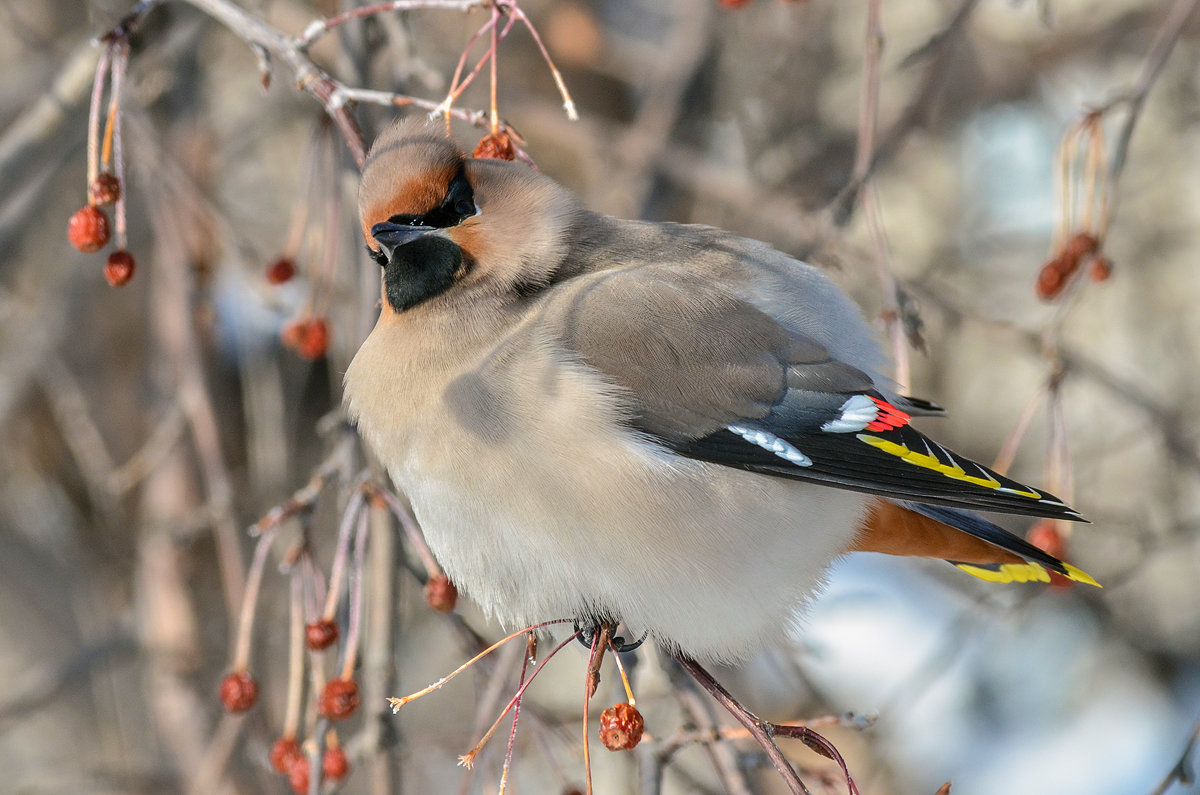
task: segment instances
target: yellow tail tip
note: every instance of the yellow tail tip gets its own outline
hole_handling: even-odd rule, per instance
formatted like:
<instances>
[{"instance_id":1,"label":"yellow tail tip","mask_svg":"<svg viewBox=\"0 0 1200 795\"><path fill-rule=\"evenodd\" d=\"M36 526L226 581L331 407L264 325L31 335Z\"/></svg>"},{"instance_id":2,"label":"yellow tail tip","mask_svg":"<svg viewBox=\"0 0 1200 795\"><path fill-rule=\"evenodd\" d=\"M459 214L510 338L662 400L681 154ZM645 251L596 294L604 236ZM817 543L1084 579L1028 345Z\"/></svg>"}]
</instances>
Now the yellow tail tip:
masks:
<instances>
[{"instance_id":1,"label":"yellow tail tip","mask_svg":"<svg viewBox=\"0 0 1200 795\"><path fill-rule=\"evenodd\" d=\"M1064 567L1067 571L1067 575L1071 580L1099 588L1104 587L1090 575L1078 568L1070 564L1064 563Z\"/></svg>"},{"instance_id":2,"label":"yellow tail tip","mask_svg":"<svg viewBox=\"0 0 1200 795\"><path fill-rule=\"evenodd\" d=\"M1050 572L1040 564L1029 562L1018 564L977 564L955 563L959 569L980 579L994 583L1050 582ZM1097 587L1102 587L1095 579L1077 567L1064 563L1065 574L1070 580Z\"/></svg>"}]
</instances>

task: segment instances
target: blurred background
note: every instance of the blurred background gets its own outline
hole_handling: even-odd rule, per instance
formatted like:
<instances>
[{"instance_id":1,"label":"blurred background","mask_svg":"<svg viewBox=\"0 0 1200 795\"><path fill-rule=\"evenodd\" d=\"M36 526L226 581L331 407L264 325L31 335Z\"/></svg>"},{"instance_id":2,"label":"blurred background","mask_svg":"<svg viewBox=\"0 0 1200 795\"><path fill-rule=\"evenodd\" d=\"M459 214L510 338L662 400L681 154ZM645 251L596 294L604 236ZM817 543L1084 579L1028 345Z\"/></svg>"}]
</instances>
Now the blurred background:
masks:
<instances>
[{"instance_id":1,"label":"blurred background","mask_svg":"<svg viewBox=\"0 0 1200 795\"><path fill-rule=\"evenodd\" d=\"M839 563L799 634L780 633L780 649L715 675L751 708L774 720L809 719L840 748L864 793L995 793L1200 793L1187 774L1200 706L1200 20L1194 2L1115 0L591 0L531 0L521 3L560 68L581 117L571 122L531 35L518 24L499 48L499 110L533 161L594 209L627 217L718 224L813 261L854 294L897 357L912 391L948 408L924 429L982 462L1012 450L1011 475L1068 496L1093 524L1036 530L1106 587L987 585L942 564L860 555ZM338 413L342 373L374 321L379 279L355 232L356 167L340 134L278 56L265 92L257 53L207 13L229 0L162 2L136 25L121 100L132 282L117 290L105 284L105 254L80 254L66 241L66 221L87 199L88 105L101 49L93 42L133 7L125 0L0 0L0 766L8 793L290 792L266 758L283 729L289 666L289 564L301 549L327 575L338 529L361 473L383 483ZM497 792L508 724L480 756L472 777L455 765L515 690L521 654L513 647L393 717L384 700L431 683L501 633L463 598L451 615L431 610L422 593L428 569L386 511L373 506L362 574L365 610L358 672L365 703L338 731L351 774L327 787L350 793ZM743 738L711 741L713 725L732 726L647 649L637 654L633 681L651 738L635 753L610 754L591 741L598 793L784 792L777 777ZM441 101L468 38L490 18L481 10L390 13L339 27L310 48L311 59L343 84ZM532 794L581 789L581 693L586 651L568 647L540 675L523 713L508 789ZM301 507L276 520L248 651L259 703L243 717L224 714L216 690L231 668L237 616L256 539L245 530L307 484ZM238 0L236 5L288 35L357 3ZM1055 301L1038 300L1039 272L1080 231L1101 241ZM837 767L794 742L785 744L813 791L845 792ZM879 91L874 134L864 142L860 120L865 71ZM361 104L352 110L369 138L400 110ZM872 80L868 11L881 7L882 52ZM608 667L594 708L626 699ZM457 107L487 109L487 70ZM485 131L455 121L455 134L469 150ZM301 718L301 740L314 731L311 703ZM1136 110L1127 153L1120 140Z\"/></svg>"}]
</instances>

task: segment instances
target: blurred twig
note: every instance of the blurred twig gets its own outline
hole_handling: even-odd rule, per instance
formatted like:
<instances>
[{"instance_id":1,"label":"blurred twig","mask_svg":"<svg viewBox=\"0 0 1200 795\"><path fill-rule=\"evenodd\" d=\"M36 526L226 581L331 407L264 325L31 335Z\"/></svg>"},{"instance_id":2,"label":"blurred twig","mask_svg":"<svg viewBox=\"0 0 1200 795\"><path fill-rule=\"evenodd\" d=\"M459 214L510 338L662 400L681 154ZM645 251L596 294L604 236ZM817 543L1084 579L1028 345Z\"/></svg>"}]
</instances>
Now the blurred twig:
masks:
<instances>
[{"instance_id":1,"label":"blurred twig","mask_svg":"<svg viewBox=\"0 0 1200 795\"><path fill-rule=\"evenodd\" d=\"M1180 37L1187 22L1200 5L1200 0L1177 0L1159 30L1143 64L1142 70L1136 82L1121 98L1129 104L1128 115L1118 135L1110 168L1110 180L1115 184L1123 170L1126 161L1129 144L1150 90L1156 81Z\"/></svg>"},{"instance_id":2,"label":"blurred twig","mask_svg":"<svg viewBox=\"0 0 1200 795\"><path fill-rule=\"evenodd\" d=\"M138 650L133 634L123 627L65 657L44 662L24 675L16 677L6 685L7 696L0 703L0 733L15 728L16 724L10 723L48 704L76 682L89 676L99 667L133 654Z\"/></svg>"},{"instance_id":3,"label":"blurred twig","mask_svg":"<svg viewBox=\"0 0 1200 795\"><path fill-rule=\"evenodd\" d=\"M917 89L897 119L871 149L869 159L864 166L855 169L855 174L829 204L828 208L834 226L843 226L849 222L858 203L858 195L877 170L895 155L903 141L929 111L941 88L950 60L951 44L963 29L980 0L964 0L947 26L903 60L902 67L927 57L930 61Z\"/></svg>"},{"instance_id":4,"label":"blurred twig","mask_svg":"<svg viewBox=\"0 0 1200 795\"><path fill-rule=\"evenodd\" d=\"M1160 783L1151 791L1150 795L1163 795L1177 783L1187 786L1195 782L1195 778L1190 763L1189 759L1198 742L1200 742L1200 718L1198 718L1193 727L1185 746L1176 763Z\"/></svg>"}]
</instances>

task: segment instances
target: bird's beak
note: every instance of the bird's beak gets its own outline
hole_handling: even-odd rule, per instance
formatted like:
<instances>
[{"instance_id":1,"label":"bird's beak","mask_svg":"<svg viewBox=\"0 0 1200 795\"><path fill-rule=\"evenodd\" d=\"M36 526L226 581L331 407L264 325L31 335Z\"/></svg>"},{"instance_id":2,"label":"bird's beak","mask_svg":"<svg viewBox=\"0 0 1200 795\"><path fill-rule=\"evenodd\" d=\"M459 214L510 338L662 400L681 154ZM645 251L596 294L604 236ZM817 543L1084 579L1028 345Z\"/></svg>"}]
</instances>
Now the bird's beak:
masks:
<instances>
[{"instance_id":1,"label":"bird's beak","mask_svg":"<svg viewBox=\"0 0 1200 795\"><path fill-rule=\"evenodd\" d=\"M370 230L372 236L386 253L389 260L393 257L395 249L412 242L430 232L435 231L435 227L420 225L413 225L397 224L389 221L376 224Z\"/></svg>"}]
</instances>

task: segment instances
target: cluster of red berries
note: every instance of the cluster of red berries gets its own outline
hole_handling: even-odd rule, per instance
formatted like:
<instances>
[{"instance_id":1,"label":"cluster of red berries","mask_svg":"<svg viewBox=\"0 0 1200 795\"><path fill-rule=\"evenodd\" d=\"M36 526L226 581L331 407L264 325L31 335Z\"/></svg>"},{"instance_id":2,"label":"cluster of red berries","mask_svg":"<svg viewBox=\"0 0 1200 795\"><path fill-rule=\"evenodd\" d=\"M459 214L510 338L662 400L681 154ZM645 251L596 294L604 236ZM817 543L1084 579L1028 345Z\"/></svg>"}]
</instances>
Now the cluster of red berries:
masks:
<instances>
[{"instance_id":1,"label":"cluster of red berries","mask_svg":"<svg viewBox=\"0 0 1200 795\"><path fill-rule=\"evenodd\" d=\"M275 770L287 778L294 793L304 793L309 790L310 762L296 738L294 728L288 728L285 734L275 742L270 752L270 763ZM357 683L351 679L337 678L327 682L318 700L318 712L330 721L340 721L351 717L360 705L361 699ZM256 680L244 668L227 674L219 686L219 697L224 708L232 714L248 711L257 701L259 690ZM321 651L333 645L339 637L338 627L333 621L322 618L305 625L305 644L309 650ZM347 774L349 766L344 750L336 744L336 735L330 732L330 746L325 749L322 764L323 780L339 780Z\"/></svg>"},{"instance_id":2,"label":"cluster of red berries","mask_svg":"<svg viewBox=\"0 0 1200 795\"><path fill-rule=\"evenodd\" d=\"M1040 270L1036 284L1037 296L1043 300L1050 300L1057 297L1063 291L1073 275L1086 263L1088 267L1088 272L1093 281L1101 282L1107 280L1111 275L1113 266L1110 260L1102 254L1100 240L1090 232L1080 231L1074 234L1062 244L1055 255Z\"/></svg>"},{"instance_id":3,"label":"cluster of red berries","mask_svg":"<svg viewBox=\"0 0 1200 795\"><path fill-rule=\"evenodd\" d=\"M68 240L78 250L85 253L94 253L103 248L111 239L111 227L108 216L102 208L118 201L122 193L121 183L115 175L106 172L98 175L89 186L89 202L73 214L68 222L67 231ZM132 279L136 265L133 256L122 247L108 255L104 273L109 284L115 287L122 286Z\"/></svg>"},{"instance_id":4,"label":"cluster of red berries","mask_svg":"<svg viewBox=\"0 0 1200 795\"><path fill-rule=\"evenodd\" d=\"M272 747L269 757L271 766L279 773L287 777L292 790L299 795L308 792L309 786L310 761L295 738L286 736L278 739ZM330 746L325 749L322 761L322 769L323 779L329 781L341 780L348 772L349 766L345 751L339 746Z\"/></svg>"},{"instance_id":5,"label":"cluster of red berries","mask_svg":"<svg viewBox=\"0 0 1200 795\"><path fill-rule=\"evenodd\" d=\"M286 735L275 742L270 753L270 763L276 771L287 777L294 793L308 792L310 770L308 757L304 754L294 735ZM351 717L361 702L356 682L346 679L334 679L327 683L317 704L321 715L335 722ZM244 712L254 705L258 696L258 684L247 671L236 671L229 674L222 680L219 690L220 699L226 710L232 713ZM347 774L349 765L344 751L338 745L331 745L324 750L322 773L325 780L339 780ZM336 635L336 626L331 636L324 630L318 632L320 640L328 645ZM309 646L313 648L312 629L325 622L316 622L309 626Z\"/></svg>"}]
</instances>

